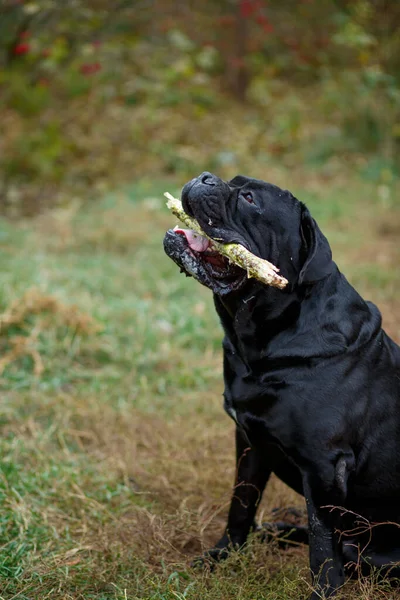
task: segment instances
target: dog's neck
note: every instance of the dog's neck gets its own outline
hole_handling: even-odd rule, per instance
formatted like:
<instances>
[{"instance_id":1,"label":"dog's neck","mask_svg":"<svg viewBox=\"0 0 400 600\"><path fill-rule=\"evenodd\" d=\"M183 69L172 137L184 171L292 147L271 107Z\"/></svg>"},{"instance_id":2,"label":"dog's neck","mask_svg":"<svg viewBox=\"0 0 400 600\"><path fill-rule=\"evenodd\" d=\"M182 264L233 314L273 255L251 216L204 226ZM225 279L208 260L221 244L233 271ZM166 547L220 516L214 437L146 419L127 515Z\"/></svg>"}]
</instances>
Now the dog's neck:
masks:
<instances>
[{"instance_id":1,"label":"dog's neck","mask_svg":"<svg viewBox=\"0 0 400 600\"><path fill-rule=\"evenodd\" d=\"M249 365L258 362L261 356L268 360L278 356L295 357L307 360L309 357L331 355L360 344L363 340L378 336L381 329L381 316L379 310L371 303L367 303L358 297L357 310L354 305L355 290L351 287L343 275L339 273L337 277L327 276L309 287L297 286L293 290L283 291L250 280L242 290L224 297L214 296L215 305L227 338L231 344ZM336 307L336 312L341 315L340 321L335 316L332 307Z\"/></svg>"},{"instance_id":2,"label":"dog's neck","mask_svg":"<svg viewBox=\"0 0 400 600\"><path fill-rule=\"evenodd\" d=\"M217 307L223 307L227 314L233 319L244 310L252 310L256 304L262 302L265 312L270 320L275 318L285 311L286 307L299 297L298 291L289 290L291 291L282 290L263 284L253 279L249 279L244 286L240 290L232 292L224 296L214 296Z\"/></svg>"},{"instance_id":3,"label":"dog's neck","mask_svg":"<svg viewBox=\"0 0 400 600\"><path fill-rule=\"evenodd\" d=\"M215 295L213 299L223 327L229 337L239 338L253 336L256 344L257 333L255 327L259 328L261 323L265 325L263 336L272 337L284 328L289 327L297 319L300 308L300 294L305 292L295 291L282 291L275 288L266 286L254 280L249 280L244 288L222 297Z\"/></svg>"}]
</instances>

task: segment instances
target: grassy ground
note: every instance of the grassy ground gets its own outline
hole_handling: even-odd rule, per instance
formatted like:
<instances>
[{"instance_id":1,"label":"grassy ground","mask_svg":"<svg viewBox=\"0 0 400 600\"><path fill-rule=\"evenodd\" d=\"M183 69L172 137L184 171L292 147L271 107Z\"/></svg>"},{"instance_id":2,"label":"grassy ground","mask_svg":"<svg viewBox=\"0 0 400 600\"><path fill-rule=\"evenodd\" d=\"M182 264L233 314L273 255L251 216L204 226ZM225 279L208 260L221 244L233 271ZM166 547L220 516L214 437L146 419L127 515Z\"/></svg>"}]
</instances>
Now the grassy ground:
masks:
<instances>
[{"instance_id":1,"label":"grassy ground","mask_svg":"<svg viewBox=\"0 0 400 600\"><path fill-rule=\"evenodd\" d=\"M171 600L190 599L215 600L304 599L309 592L307 551L295 548L284 553L253 538L243 554L233 556L213 573L196 573L188 567L191 558L216 541L224 525L233 477L233 425L222 409L221 333L209 291L183 276L161 250L164 230L174 224L163 205L162 191L177 191L175 185L142 183L84 210L74 204L20 224L0 223L0 246L2 257L2 284L0 292L0 359L2 399L0 413L0 599ZM381 307L387 330L400 342L399 211L394 209L395 184L378 187L346 174L332 176L281 171L277 168L269 170L268 179L291 189L306 202L330 239L338 264L362 293ZM302 504L302 500L274 479L260 509L266 521L272 508ZM375 599L400 597L384 585L367 580L345 586L345 598Z\"/></svg>"}]
</instances>

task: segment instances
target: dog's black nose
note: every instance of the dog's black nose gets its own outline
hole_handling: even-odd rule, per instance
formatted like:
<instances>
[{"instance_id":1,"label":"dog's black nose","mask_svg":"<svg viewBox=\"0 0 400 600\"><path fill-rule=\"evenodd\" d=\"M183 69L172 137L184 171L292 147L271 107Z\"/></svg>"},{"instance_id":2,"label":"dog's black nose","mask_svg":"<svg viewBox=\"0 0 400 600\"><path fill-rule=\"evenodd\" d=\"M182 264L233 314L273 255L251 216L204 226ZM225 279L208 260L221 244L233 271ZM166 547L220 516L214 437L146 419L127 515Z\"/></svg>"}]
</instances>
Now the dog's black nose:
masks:
<instances>
[{"instance_id":1,"label":"dog's black nose","mask_svg":"<svg viewBox=\"0 0 400 600\"><path fill-rule=\"evenodd\" d=\"M203 184L211 186L215 186L218 180L218 177L208 172L203 172L199 177L200 180Z\"/></svg>"}]
</instances>

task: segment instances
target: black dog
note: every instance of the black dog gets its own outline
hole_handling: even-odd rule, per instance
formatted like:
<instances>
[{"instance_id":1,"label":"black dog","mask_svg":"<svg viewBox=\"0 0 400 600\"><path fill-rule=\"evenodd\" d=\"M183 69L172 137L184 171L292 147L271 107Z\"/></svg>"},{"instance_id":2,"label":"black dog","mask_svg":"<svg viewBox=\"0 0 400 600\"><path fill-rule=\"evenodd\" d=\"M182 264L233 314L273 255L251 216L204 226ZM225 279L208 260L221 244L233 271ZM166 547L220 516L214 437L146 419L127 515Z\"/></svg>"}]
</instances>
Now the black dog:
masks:
<instances>
[{"instance_id":1,"label":"black dog","mask_svg":"<svg viewBox=\"0 0 400 600\"><path fill-rule=\"evenodd\" d=\"M315 590L312 599L332 595L344 581L345 564L359 560L364 573L373 566L399 577L400 567L392 564L400 561L400 499L400 349L381 328L381 315L376 306L363 300L340 272L332 259L330 246L306 207L290 193L264 181L238 176L228 183L209 173L204 173L183 187L182 200L185 211L196 218L207 235L224 243L238 242L256 255L272 262L290 282L283 292L248 278L243 270L231 265L208 244L205 238L195 238L190 230L168 230L164 240L165 252L189 275L211 288L225 335L223 343L224 357L225 409L236 422L237 476L226 529L222 539L206 555L216 559L225 557L231 548L242 546L254 524L256 509L271 471L305 498L308 514L308 529L280 523L277 527L295 539L309 543L311 568ZM390 522L371 529L367 523Z\"/></svg>"}]
</instances>

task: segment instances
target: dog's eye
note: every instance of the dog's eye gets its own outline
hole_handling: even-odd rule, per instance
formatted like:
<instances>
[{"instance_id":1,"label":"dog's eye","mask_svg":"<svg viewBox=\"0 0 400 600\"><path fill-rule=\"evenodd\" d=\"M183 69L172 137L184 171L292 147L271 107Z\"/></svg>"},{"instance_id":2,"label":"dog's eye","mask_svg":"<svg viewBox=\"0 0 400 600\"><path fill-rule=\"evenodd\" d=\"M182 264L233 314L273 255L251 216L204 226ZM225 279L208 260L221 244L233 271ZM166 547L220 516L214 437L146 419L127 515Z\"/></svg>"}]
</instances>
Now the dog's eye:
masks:
<instances>
[{"instance_id":1,"label":"dog's eye","mask_svg":"<svg viewBox=\"0 0 400 600\"><path fill-rule=\"evenodd\" d=\"M253 196L251 192L246 192L242 194L242 197L249 203L254 204L254 201Z\"/></svg>"}]
</instances>

